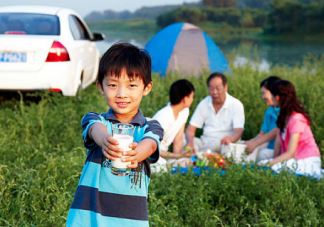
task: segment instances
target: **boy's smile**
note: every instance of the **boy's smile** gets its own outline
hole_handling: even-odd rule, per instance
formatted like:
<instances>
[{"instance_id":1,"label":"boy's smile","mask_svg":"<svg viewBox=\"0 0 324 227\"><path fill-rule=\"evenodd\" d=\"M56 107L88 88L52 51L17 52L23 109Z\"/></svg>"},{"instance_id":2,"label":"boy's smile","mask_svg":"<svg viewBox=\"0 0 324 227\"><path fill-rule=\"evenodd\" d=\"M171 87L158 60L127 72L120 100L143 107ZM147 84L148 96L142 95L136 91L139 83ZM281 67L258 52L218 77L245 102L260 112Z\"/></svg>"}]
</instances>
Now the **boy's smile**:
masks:
<instances>
[{"instance_id":1,"label":"boy's smile","mask_svg":"<svg viewBox=\"0 0 324 227\"><path fill-rule=\"evenodd\" d=\"M120 108L126 108L129 103L130 102L116 102L117 106Z\"/></svg>"},{"instance_id":2,"label":"boy's smile","mask_svg":"<svg viewBox=\"0 0 324 227\"><path fill-rule=\"evenodd\" d=\"M137 114L140 104L142 97L147 95L151 91L152 85L150 82L145 88L144 83L142 79L138 77L129 77L125 69L123 69L120 74L120 76L111 75L107 75L103 81L103 85L99 87L106 99L107 103L114 112L117 119L122 122L130 122L133 117Z\"/></svg>"}]
</instances>

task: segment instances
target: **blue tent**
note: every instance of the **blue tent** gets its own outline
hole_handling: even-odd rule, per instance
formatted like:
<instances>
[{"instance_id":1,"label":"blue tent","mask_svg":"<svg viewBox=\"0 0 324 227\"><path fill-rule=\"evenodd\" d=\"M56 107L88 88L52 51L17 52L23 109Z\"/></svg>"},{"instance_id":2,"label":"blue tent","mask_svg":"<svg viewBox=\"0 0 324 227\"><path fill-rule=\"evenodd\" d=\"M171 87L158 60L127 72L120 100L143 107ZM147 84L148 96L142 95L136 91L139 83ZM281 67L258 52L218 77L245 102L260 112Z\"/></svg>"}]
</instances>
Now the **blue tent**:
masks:
<instances>
[{"instance_id":1,"label":"blue tent","mask_svg":"<svg viewBox=\"0 0 324 227\"><path fill-rule=\"evenodd\" d=\"M152 71L158 73L162 76L164 76L169 72L178 72L187 75L198 75L205 70L212 72L223 72L229 69L228 63L223 53L209 36L199 28L189 23L177 23L170 25L158 32L155 36L151 38L145 46L145 48L149 53L152 59Z\"/></svg>"}]
</instances>

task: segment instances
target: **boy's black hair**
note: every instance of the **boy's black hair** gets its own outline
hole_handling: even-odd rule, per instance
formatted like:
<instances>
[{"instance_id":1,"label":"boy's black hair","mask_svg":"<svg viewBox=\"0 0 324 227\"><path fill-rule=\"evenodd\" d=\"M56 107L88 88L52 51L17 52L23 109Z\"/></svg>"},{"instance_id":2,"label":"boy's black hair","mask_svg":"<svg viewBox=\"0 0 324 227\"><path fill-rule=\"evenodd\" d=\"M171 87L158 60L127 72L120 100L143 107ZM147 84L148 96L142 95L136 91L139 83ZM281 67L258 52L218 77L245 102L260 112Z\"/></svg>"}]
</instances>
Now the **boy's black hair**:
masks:
<instances>
[{"instance_id":1,"label":"boy's black hair","mask_svg":"<svg viewBox=\"0 0 324 227\"><path fill-rule=\"evenodd\" d=\"M172 84L169 91L169 97L171 105L175 105L180 103L183 98L190 95L191 93L195 91L195 89L192 83L189 81L185 79L181 79L172 83Z\"/></svg>"},{"instance_id":2,"label":"boy's black hair","mask_svg":"<svg viewBox=\"0 0 324 227\"><path fill-rule=\"evenodd\" d=\"M271 92L271 89L272 87L276 82L281 80L281 78L275 75L271 75L273 76L270 76L261 81L260 86L260 88L264 87Z\"/></svg>"},{"instance_id":3,"label":"boy's black hair","mask_svg":"<svg viewBox=\"0 0 324 227\"><path fill-rule=\"evenodd\" d=\"M119 77L121 73L122 69L125 69L128 76L130 79L138 78L142 79L145 87L152 81L151 74L151 59L149 55L146 51L135 46L129 43L116 43L109 48L103 55L100 60L97 81L101 86L106 75L113 75Z\"/></svg>"},{"instance_id":4,"label":"boy's black hair","mask_svg":"<svg viewBox=\"0 0 324 227\"><path fill-rule=\"evenodd\" d=\"M227 79L225 75L219 72L213 72L215 73L211 73L207 79L207 86L209 86L210 81L215 78L217 78L217 77L221 79L222 81L223 86L227 85Z\"/></svg>"}]
</instances>

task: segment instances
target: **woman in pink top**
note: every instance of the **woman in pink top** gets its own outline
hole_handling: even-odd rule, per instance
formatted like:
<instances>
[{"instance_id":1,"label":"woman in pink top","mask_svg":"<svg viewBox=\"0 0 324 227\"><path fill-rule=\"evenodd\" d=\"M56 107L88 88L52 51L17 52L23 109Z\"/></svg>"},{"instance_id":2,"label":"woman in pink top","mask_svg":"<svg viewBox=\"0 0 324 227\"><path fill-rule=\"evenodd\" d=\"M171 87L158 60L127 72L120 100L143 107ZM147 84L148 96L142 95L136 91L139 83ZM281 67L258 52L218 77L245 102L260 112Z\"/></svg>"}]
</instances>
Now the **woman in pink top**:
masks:
<instances>
[{"instance_id":1,"label":"woman in pink top","mask_svg":"<svg viewBox=\"0 0 324 227\"><path fill-rule=\"evenodd\" d=\"M321 173L321 162L319 149L316 143L310 127L311 119L298 99L296 93L294 86L290 81L282 80L274 84L270 89L273 96L273 101L275 105L280 107L280 111L277 122L277 125L280 130L277 135L275 146L275 158L269 161L269 165L273 168L272 169L278 172L284 169L291 170L298 174L317 177L320 177Z\"/></svg>"}]
</instances>

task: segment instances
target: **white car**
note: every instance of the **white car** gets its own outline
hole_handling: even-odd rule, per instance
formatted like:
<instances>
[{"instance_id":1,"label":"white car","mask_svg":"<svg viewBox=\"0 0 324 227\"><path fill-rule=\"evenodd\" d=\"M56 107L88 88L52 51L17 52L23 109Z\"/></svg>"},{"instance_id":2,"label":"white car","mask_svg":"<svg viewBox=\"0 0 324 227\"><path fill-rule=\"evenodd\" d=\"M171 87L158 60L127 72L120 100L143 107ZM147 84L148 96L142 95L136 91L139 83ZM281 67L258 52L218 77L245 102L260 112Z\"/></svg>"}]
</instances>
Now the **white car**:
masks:
<instances>
[{"instance_id":1,"label":"white car","mask_svg":"<svg viewBox=\"0 0 324 227\"><path fill-rule=\"evenodd\" d=\"M6 7L0 7L0 90L47 90L59 92L67 96L75 96L80 88L85 88L96 80L100 55L95 42L103 39L103 35L96 33L91 33L88 27L81 17L75 12L69 9L56 7L40 6L10 6Z\"/></svg>"}]
</instances>

